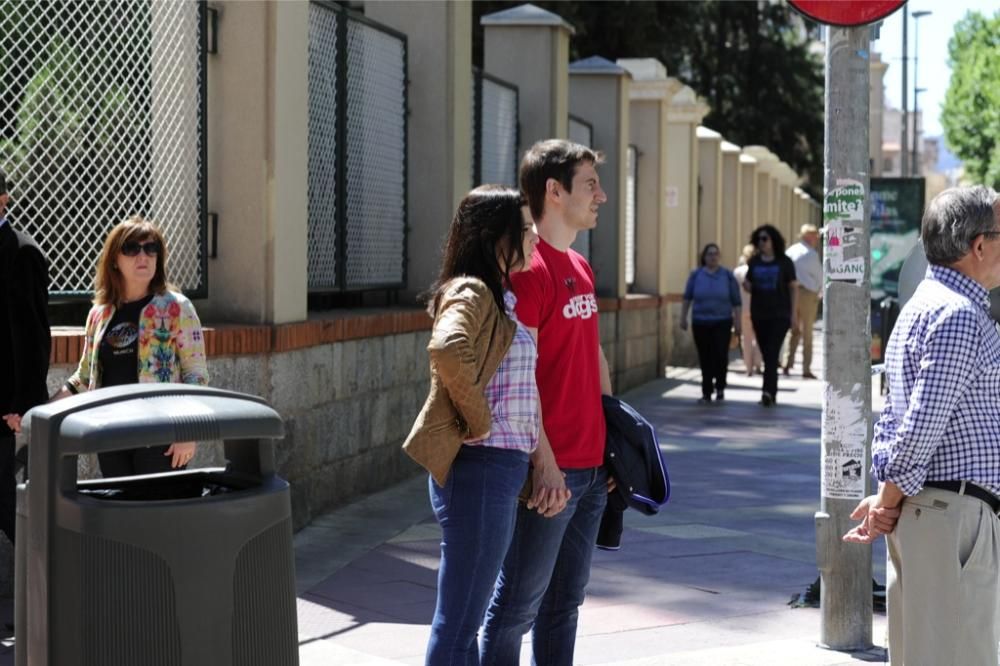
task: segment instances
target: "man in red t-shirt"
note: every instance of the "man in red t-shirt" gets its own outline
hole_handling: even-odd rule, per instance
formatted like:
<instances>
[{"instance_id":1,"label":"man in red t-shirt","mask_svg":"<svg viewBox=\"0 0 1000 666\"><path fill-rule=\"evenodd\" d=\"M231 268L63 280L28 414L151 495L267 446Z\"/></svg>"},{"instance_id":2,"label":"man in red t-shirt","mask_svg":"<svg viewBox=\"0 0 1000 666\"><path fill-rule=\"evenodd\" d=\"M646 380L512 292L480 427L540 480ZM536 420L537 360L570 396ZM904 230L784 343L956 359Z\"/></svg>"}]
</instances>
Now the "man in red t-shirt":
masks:
<instances>
[{"instance_id":1,"label":"man in red t-shirt","mask_svg":"<svg viewBox=\"0 0 1000 666\"><path fill-rule=\"evenodd\" d=\"M601 395L612 393L608 366L599 342L598 315L593 273L586 259L569 247L579 233L596 227L599 206L607 201L596 170L603 156L583 146L563 140L537 142L521 160L520 181L540 238L529 269L511 276L518 318L538 340L537 380L543 421L537 450L532 456L532 496L518 511L516 527L485 622L482 644L482 664L518 664L522 636L531 628L534 663L543 666L572 664L579 606L583 601L599 525L607 500L609 480L603 465L606 430Z\"/></svg>"}]
</instances>

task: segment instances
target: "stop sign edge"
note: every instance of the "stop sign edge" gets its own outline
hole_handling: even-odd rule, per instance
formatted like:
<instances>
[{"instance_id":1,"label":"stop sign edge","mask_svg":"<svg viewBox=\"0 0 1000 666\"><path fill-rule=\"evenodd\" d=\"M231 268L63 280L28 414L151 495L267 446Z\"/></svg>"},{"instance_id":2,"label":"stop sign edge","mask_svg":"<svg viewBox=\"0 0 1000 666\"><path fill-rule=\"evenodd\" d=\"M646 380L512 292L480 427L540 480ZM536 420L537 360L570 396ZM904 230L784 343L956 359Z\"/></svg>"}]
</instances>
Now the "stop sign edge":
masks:
<instances>
[{"instance_id":1,"label":"stop sign edge","mask_svg":"<svg viewBox=\"0 0 1000 666\"><path fill-rule=\"evenodd\" d=\"M857 27L867 25L882 20L895 12L905 4L907 0L885 0L879 3L869 1L831 0L788 0L790 6L796 11L807 18L825 25L841 27ZM807 9L801 4L812 5L824 5L828 8L837 8L842 11L845 7L855 7L859 8L877 6L883 7L873 12L869 15L859 15L856 20L841 20L814 10Z\"/></svg>"}]
</instances>

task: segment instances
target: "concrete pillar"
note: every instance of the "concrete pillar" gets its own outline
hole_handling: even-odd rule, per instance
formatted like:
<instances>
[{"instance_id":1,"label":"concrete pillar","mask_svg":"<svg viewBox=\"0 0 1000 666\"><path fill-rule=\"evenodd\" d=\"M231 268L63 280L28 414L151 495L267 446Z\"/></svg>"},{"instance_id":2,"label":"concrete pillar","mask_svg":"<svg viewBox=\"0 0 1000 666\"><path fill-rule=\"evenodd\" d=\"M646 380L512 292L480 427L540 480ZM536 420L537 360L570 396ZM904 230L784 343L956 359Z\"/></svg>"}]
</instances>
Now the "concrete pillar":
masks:
<instances>
[{"instance_id":1,"label":"concrete pillar","mask_svg":"<svg viewBox=\"0 0 1000 666\"><path fill-rule=\"evenodd\" d=\"M721 149L722 135L708 128L699 126L695 129L698 146L698 193L696 199L697 203L698 237L696 244L699 253L707 243L713 242L721 246L722 238L722 157Z\"/></svg>"},{"instance_id":2,"label":"concrete pillar","mask_svg":"<svg viewBox=\"0 0 1000 666\"><path fill-rule=\"evenodd\" d=\"M561 16L529 4L483 16L480 22L484 29L484 71L519 86L520 154L537 141L552 138L568 138L568 81L569 39L575 30Z\"/></svg>"},{"instance_id":3,"label":"concrete pillar","mask_svg":"<svg viewBox=\"0 0 1000 666\"><path fill-rule=\"evenodd\" d=\"M727 141L722 141L720 147L722 159L721 176L721 232L719 240L723 265L731 268L736 266L742 247L742 238L740 216L742 198L740 170L740 147Z\"/></svg>"},{"instance_id":4,"label":"concrete pillar","mask_svg":"<svg viewBox=\"0 0 1000 666\"><path fill-rule=\"evenodd\" d=\"M225 1L219 3L219 53L208 58L208 208L219 215L219 258L209 261L209 301L198 306L202 318L251 323L281 323L306 319L307 269L308 102L309 3L252 3Z\"/></svg>"},{"instance_id":5,"label":"concrete pillar","mask_svg":"<svg viewBox=\"0 0 1000 666\"><path fill-rule=\"evenodd\" d=\"M779 161L776 155L765 147L757 145L744 147L744 152L757 159L758 165L757 172L758 202L757 209L758 225L771 224L780 229L780 222L778 218L778 197L776 172Z\"/></svg>"},{"instance_id":6,"label":"concrete pillar","mask_svg":"<svg viewBox=\"0 0 1000 666\"><path fill-rule=\"evenodd\" d=\"M793 214L793 207L794 191L799 182L799 175L786 162L779 162L777 175L780 191L780 207L778 218L781 222L781 228L786 235L786 239L797 237L801 222L796 223Z\"/></svg>"},{"instance_id":7,"label":"concrete pillar","mask_svg":"<svg viewBox=\"0 0 1000 666\"><path fill-rule=\"evenodd\" d=\"M409 115L408 142L408 183L407 288L402 298L411 302L433 282L440 267L440 249L458 202L468 192L472 167L472 101L471 61L472 55L472 19L471 2L455 2L382 0L365 4L367 17L408 34Z\"/></svg>"},{"instance_id":8,"label":"concrete pillar","mask_svg":"<svg viewBox=\"0 0 1000 666\"><path fill-rule=\"evenodd\" d=\"M671 293L682 293L690 270L697 265L699 254L697 227L698 223L698 152L696 129L709 110L690 87L683 86L671 97L668 107L667 127L668 137L668 180L667 185L668 201L674 197L675 205L669 205L668 221L671 246L677 245L677 259L681 259L681 253L686 244L686 262L682 260L670 266L668 276L668 288Z\"/></svg>"},{"instance_id":9,"label":"concrete pillar","mask_svg":"<svg viewBox=\"0 0 1000 666\"><path fill-rule=\"evenodd\" d=\"M888 64L883 62L879 53L872 53L869 63L870 84L869 105L869 148L871 160L870 174L875 177L882 176L884 161L882 149L883 137L884 80Z\"/></svg>"},{"instance_id":10,"label":"concrete pillar","mask_svg":"<svg viewBox=\"0 0 1000 666\"><path fill-rule=\"evenodd\" d=\"M679 82L666 76L666 70L660 62L654 59L621 59L616 62L631 74L630 96L630 142L638 147L636 182L636 269L634 290L640 293L663 295L668 291L668 265L675 259L669 255L671 245L668 241L668 199L666 195L668 165L667 108L670 99L680 87Z\"/></svg>"},{"instance_id":11,"label":"concrete pillar","mask_svg":"<svg viewBox=\"0 0 1000 666\"><path fill-rule=\"evenodd\" d=\"M743 152L739 157L740 171L740 201L739 232L737 236L739 240L739 251L750 242L750 236L759 224L757 159Z\"/></svg>"},{"instance_id":12,"label":"concrete pillar","mask_svg":"<svg viewBox=\"0 0 1000 666\"><path fill-rule=\"evenodd\" d=\"M625 228L627 161L627 152L630 139L630 119L629 102L631 74L614 62L596 56L572 63L569 67L569 111L593 124L593 148L603 151L606 163L599 169L602 186L609 199L601 208L597 226L591 233L590 261L594 270L598 295L604 297L622 297L626 294L625 267Z\"/></svg>"}]
</instances>

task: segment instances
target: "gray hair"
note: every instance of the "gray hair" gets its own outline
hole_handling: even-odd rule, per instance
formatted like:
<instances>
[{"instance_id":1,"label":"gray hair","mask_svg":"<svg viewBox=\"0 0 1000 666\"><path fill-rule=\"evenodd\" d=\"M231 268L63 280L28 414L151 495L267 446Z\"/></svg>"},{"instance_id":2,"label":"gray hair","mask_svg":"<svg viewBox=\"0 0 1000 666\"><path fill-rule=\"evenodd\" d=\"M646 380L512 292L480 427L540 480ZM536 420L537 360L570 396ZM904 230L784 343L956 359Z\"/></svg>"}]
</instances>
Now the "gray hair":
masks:
<instances>
[{"instance_id":1,"label":"gray hair","mask_svg":"<svg viewBox=\"0 0 1000 666\"><path fill-rule=\"evenodd\" d=\"M981 185L973 187L960 187L948 189L937 195L926 208L921 225L921 236L928 262L937 265L950 265L958 261L969 252L974 239L981 234L998 231L995 208L998 200L998 194L990 188Z\"/></svg>"}]
</instances>

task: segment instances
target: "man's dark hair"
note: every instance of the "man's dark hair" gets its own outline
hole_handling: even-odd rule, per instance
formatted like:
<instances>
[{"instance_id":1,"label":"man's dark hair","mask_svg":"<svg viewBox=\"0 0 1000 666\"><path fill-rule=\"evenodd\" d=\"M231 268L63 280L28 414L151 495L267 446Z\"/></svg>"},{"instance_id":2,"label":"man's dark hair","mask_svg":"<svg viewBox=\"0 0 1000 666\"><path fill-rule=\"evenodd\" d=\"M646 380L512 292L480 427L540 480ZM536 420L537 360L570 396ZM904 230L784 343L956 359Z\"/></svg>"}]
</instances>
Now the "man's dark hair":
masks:
<instances>
[{"instance_id":1,"label":"man's dark hair","mask_svg":"<svg viewBox=\"0 0 1000 666\"><path fill-rule=\"evenodd\" d=\"M567 192L572 192L572 182L579 164L583 162L588 162L596 166L604 162L603 153L591 149L583 145L560 139L550 139L535 143L525 154L520 164L519 175L520 186L529 206L533 218L537 221L543 217L546 192L546 184L549 179L556 179Z\"/></svg>"},{"instance_id":2,"label":"man's dark hair","mask_svg":"<svg viewBox=\"0 0 1000 666\"><path fill-rule=\"evenodd\" d=\"M938 194L928 205L921 222L921 237L929 264L948 266L960 260L970 249L974 239L979 235L996 231L995 207L997 203L997 193L990 188L981 186L950 188Z\"/></svg>"}]
</instances>

